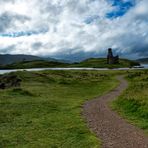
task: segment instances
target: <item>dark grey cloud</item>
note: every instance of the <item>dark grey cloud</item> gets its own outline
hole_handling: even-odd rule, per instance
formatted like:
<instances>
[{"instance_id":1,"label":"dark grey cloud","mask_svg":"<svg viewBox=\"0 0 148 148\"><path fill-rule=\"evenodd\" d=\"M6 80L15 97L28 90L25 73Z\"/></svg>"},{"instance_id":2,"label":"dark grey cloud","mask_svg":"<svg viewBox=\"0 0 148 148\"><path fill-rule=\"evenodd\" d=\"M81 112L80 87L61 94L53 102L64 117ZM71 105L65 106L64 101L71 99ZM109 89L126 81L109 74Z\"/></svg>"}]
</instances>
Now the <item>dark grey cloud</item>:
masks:
<instances>
[{"instance_id":1,"label":"dark grey cloud","mask_svg":"<svg viewBox=\"0 0 148 148\"><path fill-rule=\"evenodd\" d=\"M12 20L11 16L6 12L0 15L0 23L1 21L0 26L0 32L4 32L11 24Z\"/></svg>"},{"instance_id":2,"label":"dark grey cloud","mask_svg":"<svg viewBox=\"0 0 148 148\"><path fill-rule=\"evenodd\" d=\"M5 48L0 48L1 53L0 51L0 53L3 54L11 53L14 49L15 51L15 47L17 46L14 45L10 45L12 46L4 47Z\"/></svg>"},{"instance_id":3,"label":"dark grey cloud","mask_svg":"<svg viewBox=\"0 0 148 148\"><path fill-rule=\"evenodd\" d=\"M32 44L32 48L35 50L39 50L43 45L41 42L37 42Z\"/></svg>"},{"instance_id":4,"label":"dark grey cloud","mask_svg":"<svg viewBox=\"0 0 148 148\"><path fill-rule=\"evenodd\" d=\"M9 12L5 12L1 14L0 17L0 33L4 33L8 28L13 26L15 23L15 21L21 21L19 22L24 23L26 21L30 20L30 18L24 15L13 14Z\"/></svg>"},{"instance_id":5,"label":"dark grey cloud","mask_svg":"<svg viewBox=\"0 0 148 148\"><path fill-rule=\"evenodd\" d=\"M88 52L80 51L76 53L71 53L67 54L61 53L62 54L59 53L55 55L52 55L52 58L62 59L66 59L65 60L74 62L81 61L85 59L93 57L91 58L100 57L101 57L100 54L95 53L97 52ZM102 55L105 56L105 55L106 54Z\"/></svg>"}]
</instances>

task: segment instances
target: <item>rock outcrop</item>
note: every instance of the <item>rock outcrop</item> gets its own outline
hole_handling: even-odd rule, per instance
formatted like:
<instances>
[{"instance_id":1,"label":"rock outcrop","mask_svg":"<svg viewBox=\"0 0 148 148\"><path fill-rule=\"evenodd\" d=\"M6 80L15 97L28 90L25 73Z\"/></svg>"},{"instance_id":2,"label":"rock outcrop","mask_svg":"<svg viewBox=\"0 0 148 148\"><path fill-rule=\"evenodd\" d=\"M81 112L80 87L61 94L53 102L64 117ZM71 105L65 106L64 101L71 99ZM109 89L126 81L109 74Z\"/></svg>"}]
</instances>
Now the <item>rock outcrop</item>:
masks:
<instances>
[{"instance_id":1,"label":"rock outcrop","mask_svg":"<svg viewBox=\"0 0 148 148\"><path fill-rule=\"evenodd\" d=\"M9 74L8 75L4 75L0 76L0 89L4 89L14 87L20 87L21 83L21 79L20 78L19 79L17 75Z\"/></svg>"}]
</instances>

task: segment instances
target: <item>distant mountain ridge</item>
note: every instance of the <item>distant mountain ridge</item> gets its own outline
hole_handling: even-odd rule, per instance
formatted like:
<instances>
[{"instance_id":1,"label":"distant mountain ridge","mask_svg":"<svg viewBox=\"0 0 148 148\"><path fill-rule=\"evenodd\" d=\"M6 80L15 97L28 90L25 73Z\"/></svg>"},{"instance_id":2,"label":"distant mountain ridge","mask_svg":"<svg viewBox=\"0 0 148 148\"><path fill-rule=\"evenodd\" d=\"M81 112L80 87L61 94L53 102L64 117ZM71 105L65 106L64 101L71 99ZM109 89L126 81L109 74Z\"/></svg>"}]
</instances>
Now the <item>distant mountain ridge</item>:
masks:
<instances>
[{"instance_id":1,"label":"distant mountain ridge","mask_svg":"<svg viewBox=\"0 0 148 148\"><path fill-rule=\"evenodd\" d=\"M144 64L148 64L148 58L141 58L143 59L139 59L135 60L137 61Z\"/></svg>"},{"instance_id":2,"label":"distant mountain ridge","mask_svg":"<svg viewBox=\"0 0 148 148\"><path fill-rule=\"evenodd\" d=\"M30 55L18 54L14 55L8 54L0 54L0 65L6 65L14 63L16 63L24 61L33 61L40 60L53 61L57 61L57 60L52 58L48 58L48 59L36 56Z\"/></svg>"}]
</instances>

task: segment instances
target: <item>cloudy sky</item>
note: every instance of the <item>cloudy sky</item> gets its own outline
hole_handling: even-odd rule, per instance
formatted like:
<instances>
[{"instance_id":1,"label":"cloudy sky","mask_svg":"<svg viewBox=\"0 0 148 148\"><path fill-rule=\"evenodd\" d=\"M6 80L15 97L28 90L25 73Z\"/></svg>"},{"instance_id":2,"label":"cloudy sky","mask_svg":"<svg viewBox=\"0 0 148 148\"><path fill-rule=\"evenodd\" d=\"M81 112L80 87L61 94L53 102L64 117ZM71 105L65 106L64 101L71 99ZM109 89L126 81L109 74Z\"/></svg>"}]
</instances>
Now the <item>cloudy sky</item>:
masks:
<instances>
[{"instance_id":1,"label":"cloudy sky","mask_svg":"<svg viewBox=\"0 0 148 148\"><path fill-rule=\"evenodd\" d=\"M148 0L0 0L0 54L4 54L8 53L13 54L27 54L69 59L80 59L93 56L98 57L105 56L107 48L112 47L116 53L124 57L131 58L148 57Z\"/></svg>"}]
</instances>

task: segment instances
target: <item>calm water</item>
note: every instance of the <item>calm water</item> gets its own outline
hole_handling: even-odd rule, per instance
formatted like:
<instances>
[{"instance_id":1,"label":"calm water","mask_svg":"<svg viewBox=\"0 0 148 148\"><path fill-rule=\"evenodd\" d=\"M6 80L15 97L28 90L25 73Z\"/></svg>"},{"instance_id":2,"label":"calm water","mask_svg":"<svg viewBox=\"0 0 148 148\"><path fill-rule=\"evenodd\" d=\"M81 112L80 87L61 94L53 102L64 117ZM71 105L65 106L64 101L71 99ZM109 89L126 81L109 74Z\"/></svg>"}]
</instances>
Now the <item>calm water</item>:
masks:
<instances>
[{"instance_id":1,"label":"calm water","mask_svg":"<svg viewBox=\"0 0 148 148\"><path fill-rule=\"evenodd\" d=\"M101 71L106 70L110 70L107 68L33 68L31 69L20 69L14 70L16 69L12 70L0 70L0 74L2 74L18 71L25 71L23 70L30 71L36 71L51 70L103 70ZM148 64L143 64L140 66L144 66L144 68L131 68L133 69L148 69ZM117 68L115 69L111 69L114 70L129 70L130 68Z\"/></svg>"},{"instance_id":2,"label":"calm water","mask_svg":"<svg viewBox=\"0 0 148 148\"><path fill-rule=\"evenodd\" d=\"M141 66L142 66L146 69L148 69L148 64L141 64Z\"/></svg>"},{"instance_id":3,"label":"calm water","mask_svg":"<svg viewBox=\"0 0 148 148\"><path fill-rule=\"evenodd\" d=\"M21 69L7 70L0 70L0 74L10 73L11 72L22 71L26 70L27 71L37 71L50 70L109 70L106 68L98 68L100 69L96 68L33 68L31 69Z\"/></svg>"}]
</instances>

